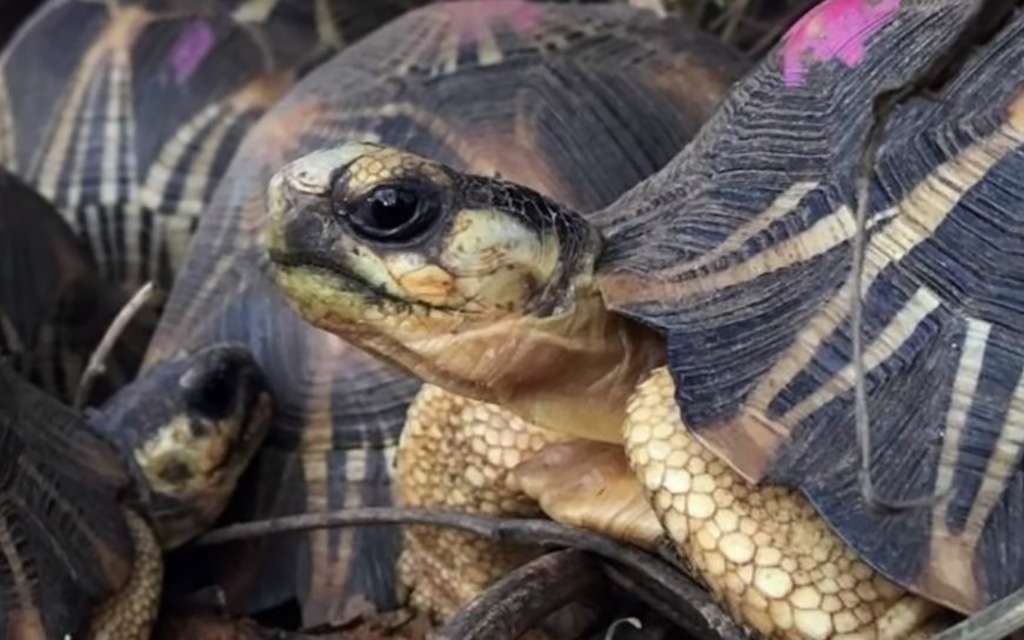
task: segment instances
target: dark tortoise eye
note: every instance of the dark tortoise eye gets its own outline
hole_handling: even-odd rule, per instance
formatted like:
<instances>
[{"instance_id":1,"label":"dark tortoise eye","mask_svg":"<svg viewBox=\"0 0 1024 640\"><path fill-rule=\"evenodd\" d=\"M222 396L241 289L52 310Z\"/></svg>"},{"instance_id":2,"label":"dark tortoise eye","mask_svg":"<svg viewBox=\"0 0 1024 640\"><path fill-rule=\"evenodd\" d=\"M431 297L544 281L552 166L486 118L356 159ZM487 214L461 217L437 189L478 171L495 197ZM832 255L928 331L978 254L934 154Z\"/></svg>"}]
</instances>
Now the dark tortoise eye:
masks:
<instances>
[{"instance_id":1,"label":"dark tortoise eye","mask_svg":"<svg viewBox=\"0 0 1024 640\"><path fill-rule=\"evenodd\" d=\"M228 416L234 407L237 393L240 385L241 368L235 363L230 361L217 364L214 368L204 371L197 376L185 376L182 383L185 400L189 407L208 419L219 420Z\"/></svg>"},{"instance_id":2,"label":"dark tortoise eye","mask_svg":"<svg viewBox=\"0 0 1024 640\"><path fill-rule=\"evenodd\" d=\"M391 242L405 242L415 238L429 228L438 217L441 209L440 197L436 190L423 185L396 184L377 187L362 199L346 206L335 200L336 211L347 217L356 232L370 239Z\"/></svg>"}]
</instances>

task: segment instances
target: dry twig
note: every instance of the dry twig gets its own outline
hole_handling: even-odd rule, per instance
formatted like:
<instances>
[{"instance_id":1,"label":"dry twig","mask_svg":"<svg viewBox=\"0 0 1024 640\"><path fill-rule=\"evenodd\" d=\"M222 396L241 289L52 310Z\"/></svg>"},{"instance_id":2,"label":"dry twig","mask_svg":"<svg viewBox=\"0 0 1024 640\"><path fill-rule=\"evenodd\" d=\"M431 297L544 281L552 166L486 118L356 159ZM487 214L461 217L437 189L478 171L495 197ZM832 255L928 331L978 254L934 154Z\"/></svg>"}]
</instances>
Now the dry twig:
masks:
<instances>
[{"instance_id":1,"label":"dry twig","mask_svg":"<svg viewBox=\"0 0 1024 640\"><path fill-rule=\"evenodd\" d=\"M1021 589L998 601L954 626L933 637L932 640L1000 640L1019 630L1024 629L1024 589Z\"/></svg>"},{"instance_id":2,"label":"dry twig","mask_svg":"<svg viewBox=\"0 0 1024 640\"><path fill-rule=\"evenodd\" d=\"M722 640L738 640L745 637L742 631L714 602L708 592L686 577L682 570L650 554L587 530L541 519L512 519L455 512L414 508L365 507L322 513L300 515L233 525L209 533L196 540L200 546L258 537L333 527L393 524L418 524L448 527L470 532L496 542L552 548L570 548L589 552L629 569L635 576L642 576L646 592L636 594L660 611L669 606L676 612L671 619L698 637L711 637L716 631Z\"/></svg>"},{"instance_id":3,"label":"dry twig","mask_svg":"<svg viewBox=\"0 0 1024 640\"><path fill-rule=\"evenodd\" d=\"M603 581L598 567L585 552L570 549L555 552L542 556L508 573L465 606L434 635L430 640L514 640L537 625L545 616L576 600L583 594Z\"/></svg>"},{"instance_id":4,"label":"dry twig","mask_svg":"<svg viewBox=\"0 0 1024 640\"><path fill-rule=\"evenodd\" d=\"M151 300L154 290L153 282L148 282L136 292L118 313L105 333L97 347L91 355L86 369L83 374L76 391L73 405L77 409L82 409L88 399L96 379L106 372L106 362L115 344L132 320L145 305Z\"/></svg>"}]
</instances>

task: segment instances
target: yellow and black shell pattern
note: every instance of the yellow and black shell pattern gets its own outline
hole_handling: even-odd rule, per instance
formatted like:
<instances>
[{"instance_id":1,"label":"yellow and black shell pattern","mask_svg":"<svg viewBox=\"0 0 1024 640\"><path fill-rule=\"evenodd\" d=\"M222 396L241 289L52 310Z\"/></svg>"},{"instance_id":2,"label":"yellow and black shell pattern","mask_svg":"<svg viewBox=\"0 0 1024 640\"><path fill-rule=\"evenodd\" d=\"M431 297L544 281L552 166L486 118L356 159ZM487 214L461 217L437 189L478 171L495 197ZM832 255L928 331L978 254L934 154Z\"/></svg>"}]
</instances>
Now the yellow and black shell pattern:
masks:
<instances>
[{"instance_id":1,"label":"yellow and black shell pattern","mask_svg":"<svg viewBox=\"0 0 1024 640\"><path fill-rule=\"evenodd\" d=\"M246 131L302 74L345 45L416 4L418 0L112 0L108 2L81 0L51 0L43 5L15 35L0 58L0 164L24 179L56 205L78 235L86 240L104 278L133 289L150 280L169 288L205 204Z\"/></svg>"},{"instance_id":2,"label":"yellow and black shell pattern","mask_svg":"<svg viewBox=\"0 0 1024 640\"><path fill-rule=\"evenodd\" d=\"M827 0L803 17L734 92L700 135L666 169L601 214L609 245L599 269L609 306L664 331L682 419L686 426L749 480L801 488L837 532L878 570L921 594L967 613L1024 585L1024 255L1024 17L1018 15L970 52L961 69L928 95L911 98L889 121L869 194L864 272L859 289L852 268L855 232L856 182L875 95L908 82L951 43L974 3L900 0ZM914 502L913 508L873 508L862 494L855 423L851 299L863 297L863 353L870 424L870 474L875 486L874 504Z\"/></svg>"},{"instance_id":3,"label":"yellow and black shell pattern","mask_svg":"<svg viewBox=\"0 0 1024 640\"><path fill-rule=\"evenodd\" d=\"M437 4L408 13L355 44L305 77L252 129L234 157L199 226L190 256L170 297L147 360L155 363L179 350L226 339L248 345L267 374L278 405L278 420L249 473L260 482L240 489L232 514L241 519L392 503L392 462L408 405L420 383L301 320L270 284L258 236L265 214L266 181L282 165L314 150L352 140L371 140L400 147L472 172L513 179L588 212L605 205L667 162L711 114L746 63L710 36L698 35L677 20L660 21L653 13L612 5L573 6L502 0ZM386 608L394 603L394 571L401 538L395 528L323 530L230 547L221 557L227 594L256 606L293 594L302 602L305 625L330 619L352 599L361 597Z\"/></svg>"},{"instance_id":4,"label":"yellow and black shell pattern","mask_svg":"<svg viewBox=\"0 0 1024 640\"><path fill-rule=\"evenodd\" d=\"M0 638L52 638L81 637L97 607L124 587L128 581L136 552L120 502L132 481L118 451L90 427L78 414L18 376L4 359L0 359L0 486Z\"/></svg>"}]
</instances>

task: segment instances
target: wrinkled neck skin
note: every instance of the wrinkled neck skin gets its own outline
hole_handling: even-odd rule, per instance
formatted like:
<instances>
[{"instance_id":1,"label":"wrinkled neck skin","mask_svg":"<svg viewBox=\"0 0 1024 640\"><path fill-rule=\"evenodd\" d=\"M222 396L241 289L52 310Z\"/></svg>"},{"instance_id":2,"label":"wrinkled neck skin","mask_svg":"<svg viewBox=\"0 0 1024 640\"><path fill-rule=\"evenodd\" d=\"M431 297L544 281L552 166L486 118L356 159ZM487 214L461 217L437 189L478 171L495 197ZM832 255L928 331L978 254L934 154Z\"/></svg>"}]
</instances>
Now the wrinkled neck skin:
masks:
<instances>
[{"instance_id":1,"label":"wrinkled neck skin","mask_svg":"<svg viewBox=\"0 0 1024 640\"><path fill-rule=\"evenodd\" d=\"M407 370L423 380L464 396L502 406L538 426L580 438L620 443L627 400L646 373L664 362L664 340L655 332L607 310L593 280L593 259L567 261L574 273L566 274L538 299L538 304L551 310L542 314L528 311L496 318L482 318L432 309L411 311L384 332L379 325L354 323L344 299L327 292L314 310L299 303L299 311L319 326ZM277 277L288 279L287 269ZM321 291L331 291L327 283Z\"/></svg>"},{"instance_id":2,"label":"wrinkled neck skin","mask_svg":"<svg viewBox=\"0 0 1024 640\"><path fill-rule=\"evenodd\" d=\"M575 304L564 313L526 322L511 320L466 333L457 343L432 354L430 342L412 345L445 369L461 372L460 379L478 382L462 393L503 406L535 425L572 436L615 443L621 442L627 401L644 375L661 363L665 353L661 337L654 332L606 310L602 299L596 291L590 290L575 299Z\"/></svg>"}]
</instances>

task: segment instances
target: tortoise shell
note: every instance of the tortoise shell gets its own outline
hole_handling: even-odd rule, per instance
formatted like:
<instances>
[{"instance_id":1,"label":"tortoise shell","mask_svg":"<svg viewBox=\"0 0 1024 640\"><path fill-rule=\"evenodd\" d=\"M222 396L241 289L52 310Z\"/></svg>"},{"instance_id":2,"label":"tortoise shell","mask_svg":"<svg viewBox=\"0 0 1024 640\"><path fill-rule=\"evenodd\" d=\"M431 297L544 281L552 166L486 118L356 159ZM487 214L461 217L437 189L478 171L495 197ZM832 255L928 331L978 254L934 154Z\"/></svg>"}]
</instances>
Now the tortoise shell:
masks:
<instances>
[{"instance_id":1,"label":"tortoise shell","mask_svg":"<svg viewBox=\"0 0 1024 640\"><path fill-rule=\"evenodd\" d=\"M121 493L130 485L130 478L117 451L73 411L21 378L4 359L0 359L0 457L5 462L0 468L0 636L16 638L52 638L79 637L97 607L127 584L135 551L119 501Z\"/></svg>"},{"instance_id":2,"label":"tortoise shell","mask_svg":"<svg viewBox=\"0 0 1024 640\"><path fill-rule=\"evenodd\" d=\"M268 375L278 406L278 420L250 471L260 482L239 489L233 515L242 519L391 503L392 460L408 405L420 383L301 320L267 280L265 257L258 244L267 180L278 167L316 149L355 138L397 145L466 170L512 178L589 212L605 205L668 161L709 116L745 63L713 38L695 34L682 23L626 7L599 5L573 7L504 0L440 4L411 12L349 48L305 77L252 129L232 161L199 226L190 257L175 286L147 358L151 362L221 339L248 344ZM360 596L385 609L394 605L393 575L401 538L395 528L318 531L235 546L222 578L230 599L264 607L296 593L302 600L306 625L333 618L350 599Z\"/></svg>"},{"instance_id":3,"label":"tortoise shell","mask_svg":"<svg viewBox=\"0 0 1024 640\"><path fill-rule=\"evenodd\" d=\"M153 0L101 2L82 0L50 0L18 31L0 60L0 164L23 178L56 205L74 229L88 243L104 278L134 289L150 279L169 288L203 207L245 132L298 77L339 48L418 2L414 0L326 0L313 3L299 0Z\"/></svg>"},{"instance_id":4,"label":"tortoise shell","mask_svg":"<svg viewBox=\"0 0 1024 640\"><path fill-rule=\"evenodd\" d=\"M4 20L0 27L0 46L6 45L7 42L17 30L25 19L42 4L42 0L6 0L4 3Z\"/></svg>"},{"instance_id":5,"label":"tortoise shell","mask_svg":"<svg viewBox=\"0 0 1024 640\"><path fill-rule=\"evenodd\" d=\"M974 4L959 2L828 0L800 19L775 50L741 83L692 144L664 169L600 214L609 242L601 265L603 290L609 306L664 331L682 419L703 441L751 481L799 487L839 534L879 571L927 597L969 612L1024 585L1024 471L1024 304L1019 293L1024 282L1024 93L1024 18L1018 16L969 57L964 68L931 98L912 98L889 121L868 205L865 271L862 283L864 356L869 407L872 481L882 501L927 500L923 508L872 509L861 492L853 400L854 366L851 360L851 297L859 292L851 270L856 208L855 186L875 95L909 81L951 42Z\"/></svg>"},{"instance_id":6,"label":"tortoise shell","mask_svg":"<svg viewBox=\"0 0 1024 640\"><path fill-rule=\"evenodd\" d=\"M10 357L10 365L47 392L69 403L75 395L81 373L108 326L127 299L123 294L101 279L94 262L85 247L51 204L16 177L0 168L0 354ZM156 320L144 314L130 324L108 357L106 374L99 379L89 399L102 399L129 379L138 366Z\"/></svg>"}]
</instances>

